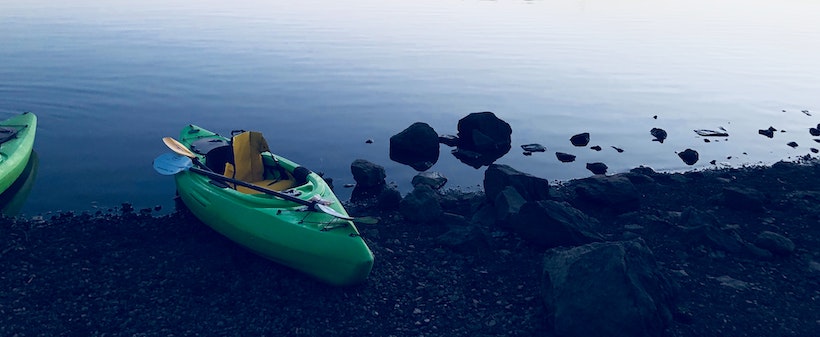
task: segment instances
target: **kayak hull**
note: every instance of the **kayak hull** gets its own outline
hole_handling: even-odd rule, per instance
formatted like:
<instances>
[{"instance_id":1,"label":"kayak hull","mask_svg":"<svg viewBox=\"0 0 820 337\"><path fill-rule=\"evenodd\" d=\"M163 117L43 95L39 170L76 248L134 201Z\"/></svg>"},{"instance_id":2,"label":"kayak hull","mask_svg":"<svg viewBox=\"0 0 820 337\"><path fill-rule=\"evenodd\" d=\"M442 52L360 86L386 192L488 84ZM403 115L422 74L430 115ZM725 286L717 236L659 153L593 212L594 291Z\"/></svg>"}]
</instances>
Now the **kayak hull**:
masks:
<instances>
[{"instance_id":1,"label":"kayak hull","mask_svg":"<svg viewBox=\"0 0 820 337\"><path fill-rule=\"evenodd\" d=\"M184 171L175 175L178 192L183 202L198 219L227 238L268 259L297 270L332 285L352 285L364 281L372 270L373 254L360 235L354 223L320 212L307 210L305 206L266 194L247 194L212 182L210 178L190 171ZM344 215L348 215L339 201L321 177L314 173L309 173L305 184L292 188L291 192L304 200L317 197L330 203L330 207ZM219 135L191 124L182 130L179 141L190 149L193 142L204 139L226 139ZM262 159L272 163L274 156L284 168L290 171L299 166L285 158L265 152ZM205 154L198 154L200 161L207 164Z\"/></svg>"}]
</instances>

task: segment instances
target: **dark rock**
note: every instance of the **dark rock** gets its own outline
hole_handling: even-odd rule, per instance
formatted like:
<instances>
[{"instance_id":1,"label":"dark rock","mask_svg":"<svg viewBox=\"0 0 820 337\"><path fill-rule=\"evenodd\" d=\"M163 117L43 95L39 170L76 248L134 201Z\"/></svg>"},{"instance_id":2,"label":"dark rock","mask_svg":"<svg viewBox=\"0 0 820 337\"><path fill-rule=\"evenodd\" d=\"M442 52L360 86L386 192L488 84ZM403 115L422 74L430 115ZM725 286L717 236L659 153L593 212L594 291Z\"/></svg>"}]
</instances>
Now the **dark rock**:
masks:
<instances>
[{"instance_id":1,"label":"dark rock","mask_svg":"<svg viewBox=\"0 0 820 337\"><path fill-rule=\"evenodd\" d=\"M367 144L372 144L373 142L373 140L372 139L368 139L364 142Z\"/></svg>"},{"instance_id":2,"label":"dark rock","mask_svg":"<svg viewBox=\"0 0 820 337\"><path fill-rule=\"evenodd\" d=\"M438 191L439 202L445 212L457 214L465 216L470 216L484 203L486 203L486 199L483 192L474 191L472 192L468 192L452 189Z\"/></svg>"},{"instance_id":3,"label":"dark rock","mask_svg":"<svg viewBox=\"0 0 820 337\"><path fill-rule=\"evenodd\" d=\"M550 189L549 182L545 179L533 176L529 174L521 172L509 166L501 164L492 164L486 170L483 182L485 194L489 200L494 200L496 197L505 187L510 186L516 189L523 198L529 201L544 200L550 198L549 189Z\"/></svg>"},{"instance_id":4,"label":"dark rock","mask_svg":"<svg viewBox=\"0 0 820 337\"><path fill-rule=\"evenodd\" d=\"M770 126L768 129L762 129L758 130L758 133L765 136L769 138L773 138L775 130L776 132L777 130L776 129Z\"/></svg>"},{"instance_id":5,"label":"dark rock","mask_svg":"<svg viewBox=\"0 0 820 337\"><path fill-rule=\"evenodd\" d=\"M416 171L425 171L434 165L437 161L439 157L439 137L435 130L426 123L416 122L404 130L390 138L389 156L391 160L413 167Z\"/></svg>"},{"instance_id":6,"label":"dark rock","mask_svg":"<svg viewBox=\"0 0 820 337\"><path fill-rule=\"evenodd\" d=\"M785 256L792 254L795 249L795 245L791 240L784 236L770 231L764 231L757 236L755 243L756 246L767 250L776 255Z\"/></svg>"},{"instance_id":7,"label":"dark rock","mask_svg":"<svg viewBox=\"0 0 820 337\"><path fill-rule=\"evenodd\" d=\"M810 128L809 131L810 135L815 136L820 136L820 126L819 124L817 128Z\"/></svg>"},{"instance_id":8,"label":"dark rock","mask_svg":"<svg viewBox=\"0 0 820 337\"><path fill-rule=\"evenodd\" d=\"M597 175L602 175L607 173L608 167L606 164L599 162L596 162L592 163L587 163L586 165L586 169L590 171L594 174Z\"/></svg>"},{"instance_id":9,"label":"dark rock","mask_svg":"<svg viewBox=\"0 0 820 337\"><path fill-rule=\"evenodd\" d=\"M678 153L678 156L688 165L692 165L696 163L699 159L699 155L697 151L691 149L687 149L682 152Z\"/></svg>"},{"instance_id":10,"label":"dark rock","mask_svg":"<svg viewBox=\"0 0 820 337\"><path fill-rule=\"evenodd\" d=\"M661 143L665 142L664 141L667 137L667 133L664 129L658 128L653 128L650 130L650 134L654 137L653 141L657 141Z\"/></svg>"},{"instance_id":11,"label":"dark rock","mask_svg":"<svg viewBox=\"0 0 820 337\"><path fill-rule=\"evenodd\" d=\"M652 252L642 239L630 241L595 243L573 248L548 250L544 257L543 287L544 300L552 322L555 335L569 337L606 336L611 337L662 337L672 322L675 300L679 287L656 262Z\"/></svg>"},{"instance_id":12,"label":"dark rock","mask_svg":"<svg viewBox=\"0 0 820 337\"><path fill-rule=\"evenodd\" d=\"M385 184L386 173L384 167L362 159L355 159L351 165L351 172L355 181L357 186L365 189L381 187Z\"/></svg>"},{"instance_id":13,"label":"dark rock","mask_svg":"<svg viewBox=\"0 0 820 337\"><path fill-rule=\"evenodd\" d=\"M761 211L766 201L765 195L761 192L752 188L734 187L724 187L722 190L722 196L721 200L725 206L735 209L756 212Z\"/></svg>"},{"instance_id":14,"label":"dark rock","mask_svg":"<svg viewBox=\"0 0 820 337\"><path fill-rule=\"evenodd\" d=\"M557 152L555 153L558 160L565 163L568 162L574 162L576 158L576 156L574 155L561 152Z\"/></svg>"},{"instance_id":15,"label":"dark rock","mask_svg":"<svg viewBox=\"0 0 820 337\"><path fill-rule=\"evenodd\" d=\"M794 141L787 143L787 145L793 148L799 147L797 146L799 145L795 142Z\"/></svg>"},{"instance_id":16,"label":"dark rock","mask_svg":"<svg viewBox=\"0 0 820 337\"><path fill-rule=\"evenodd\" d=\"M514 215L518 213L520 209L527 201L517 191L513 186L506 186L495 198L493 202L495 209L495 217L497 224L503 227L509 227L509 221Z\"/></svg>"},{"instance_id":17,"label":"dark rock","mask_svg":"<svg viewBox=\"0 0 820 337\"><path fill-rule=\"evenodd\" d=\"M612 146L610 146L614 149L619 153L623 153L624 151L623 149L618 147Z\"/></svg>"},{"instance_id":18,"label":"dark rock","mask_svg":"<svg viewBox=\"0 0 820 337\"><path fill-rule=\"evenodd\" d=\"M450 147L455 147L459 145L459 139L457 136L453 135L442 135L438 137L439 143L443 144Z\"/></svg>"},{"instance_id":19,"label":"dark rock","mask_svg":"<svg viewBox=\"0 0 820 337\"><path fill-rule=\"evenodd\" d=\"M602 147L597 145L595 146L590 147L590 149L597 151L601 151L602 149Z\"/></svg>"},{"instance_id":20,"label":"dark rock","mask_svg":"<svg viewBox=\"0 0 820 337\"><path fill-rule=\"evenodd\" d=\"M470 114L458 121L458 134L459 142L458 146L460 151L454 151L453 154L458 159L473 167L488 165L504 155L511 149L511 136L512 130L509 124L495 116L492 112L479 112Z\"/></svg>"},{"instance_id":21,"label":"dark rock","mask_svg":"<svg viewBox=\"0 0 820 337\"><path fill-rule=\"evenodd\" d=\"M579 147L587 146L590 141L590 134L588 133L580 133L582 134L577 134L571 137L570 140L573 145Z\"/></svg>"},{"instance_id":22,"label":"dark rock","mask_svg":"<svg viewBox=\"0 0 820 337\"><path fill-rule=\"evenodd\" d=\"M421 172L412 178L411 183L414 187L421 184L424 184L429 186L435 190L442 188L448 181L446 177L437 172Z\"/></svg>"},{"instance_id":23,"label":"dark rock","mask_svg":"<svg viewBox=\"0 0 820 337\"><path fill-rule=\"evenodd\" d=\"M510 227L518 233L522 238L539 246L547 248L562 246L574 246L603 240L602 236L593 230L598 224L597 220L588 216L565 202L558 202L549 200L529 201L521 206L518 213L512 216L509 222Z\"/></svg>"},{"instance_id":24,"label":"dark rock","mask_svg":"<svg viewBox=\"0 0 820 337\"><path fill-rule=\"evenodd\" d=\"M418 185L399 202L399 211L406 220L416 223L428 223L437 218L444 212L441 206L436 193L433 189L426 185Z\"/></svg>"},{"instance_id":25,"label":"dark rock","mask_svg":"<svg viewBox=\"0 0 820 337\"><path fill-rule=\"evenodd\" d=\"M389 186L381 190L376 197L376 207L381 210L386 211L392 211L398 209L402 198L399 190L393 186Z\"/></svg>"},{"instance_id":26,"label":"dark rock","mask_svg":"<svg viewBox=\"0 0 820 337\"><path fill-rule=\"evenodd\" d=\"M543 145L539 144L524 144L526 145L521 145L521 146L524 151L531 152L544 152L547 150L546 149Z\"/></svg>"},{"instance_id":27,"label":"dark rock","mask_svg":"<svg viewBox=\"0 0 820 337\"><path fill-rule=\"evenodd\" d=\"M616 213L624 213L640 209L640 194L628 177L622 175L610 176L599 176L577 180L574 188L578 198L574 202L578 207L585 208L603 208Z\"/></svg>"},{"instance_id":28,"label":"dark rock","mask_svg":"<svg viewBox=\"0 0 820 337\"><path fill-rule=\"evenodd\" d=\"M819 150L816 148L810 148L810 150L811 152L816 154L816 153L820 152L820 150Z\"/></svg>"},{"instance_id":29,"label":"dark rock","mask_svg":"<svg viewBox=\"0 0 820 337\"><path fill-rule=\"evenodd\" d=\"M472 167L477 169L485 165L484 159L481 153L460 148L456 148L451 151L452 155L459 160L464 163Z\"/></svg>"}]
</instances>

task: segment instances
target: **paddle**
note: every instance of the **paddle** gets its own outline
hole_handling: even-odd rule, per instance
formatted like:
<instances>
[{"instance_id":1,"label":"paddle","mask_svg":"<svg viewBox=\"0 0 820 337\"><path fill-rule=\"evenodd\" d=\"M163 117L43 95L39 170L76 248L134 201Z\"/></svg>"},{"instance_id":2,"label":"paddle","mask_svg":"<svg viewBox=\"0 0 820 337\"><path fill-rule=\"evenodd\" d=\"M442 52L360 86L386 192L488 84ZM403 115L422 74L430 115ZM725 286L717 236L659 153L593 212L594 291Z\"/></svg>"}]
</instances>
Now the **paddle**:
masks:
<instances>
[{"instance_id":1,"label":"paddle","mask_svg":"<svg viewBox=\"0 0 820 337\"><path fill-rule=\"evenodd\" d=\"M260 192L271 195L302 205L307 206L309 210L319 211L344 220L354 221L362 223L371 224L377 223L378 219L370 217L353 217L344 215L324 204L319 201L308 201L280 192L228 177L209 171L194 167L191 159L177 154L168 153L158 156L154 161L153 166L158 173L165 175L173 175L186 170L206 176L213 179L228 182Z\"/></svg>"},{"instance_id":2,"label":"paddle","mask_svg":"<svg viewBox=\"0 0 820 337\"><path fill-rule=\"evenodd\" d=\"M207 171L214 172L212 170L200 162L197 156L184 145L173 138L169 137L165 137L162 139L166 146L176 153L183 156L190 158L196 166L200 167Z\"/></svg>"}]
</instances>

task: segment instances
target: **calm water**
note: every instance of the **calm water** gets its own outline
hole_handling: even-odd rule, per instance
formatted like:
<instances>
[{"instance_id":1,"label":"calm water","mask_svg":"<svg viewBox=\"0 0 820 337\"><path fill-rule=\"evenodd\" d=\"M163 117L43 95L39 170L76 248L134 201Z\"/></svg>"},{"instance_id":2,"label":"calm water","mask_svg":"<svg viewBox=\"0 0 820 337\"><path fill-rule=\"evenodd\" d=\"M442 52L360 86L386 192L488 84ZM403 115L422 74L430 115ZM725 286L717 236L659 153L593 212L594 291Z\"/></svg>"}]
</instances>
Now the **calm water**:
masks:
<instances>
[{"instance_id":1,"label":"calm water","mask_svg":"<svg viewBox=\"0 0 820 337\"><path fill-rule=\"evenodd\" d=\"M359 157L386 166L388 177L406 191L415 170L388 160L389 137L417 121L427 122L441 134L455 134L458 120L473 111L493 111L513 127L513 151L498 161L552 181L589 176L585 162L604 161L614 174L644 163L659 170L687 169L674 152L693 147L702 155L695 168L709 167L710 160L736 165L774 161L809 153L809 147L818 147L806 130L820 121L820 26L816 21L820 1L470 1L426 0L404 1L60 1L0 0L0 118L29 110L39 115L37 176L21 212L32 215L61 210L92 210L132 202L138 208L159 205L171 210L174 181L151 170L151 161L166 150L160 140L190 123L227 134L233 129L252 129L264 132L275 151L334 179L340 198L347 199L351 190L340 187L353 181L348 165ZM445 146L434 170L450 178L449 186L473 187L481 183L483 172L456 161ZM692 130L721 128L729 130L729 141L705 143ZM593 145L602 145L603 151L572 147L567 138L578 132L591 132ZM519 144L542 143L549 151L523 157ZM663 127L670 135L666 143L651 142L650 128ZM555 160L555 150L579 155L577 162L564 164ZM757 130L771 126L789 131L769 139L757 134ZM791 140L801 145L796 150L784 145ZM610 145L625 149L619 155Z\"/></svg>"}]
</instances>

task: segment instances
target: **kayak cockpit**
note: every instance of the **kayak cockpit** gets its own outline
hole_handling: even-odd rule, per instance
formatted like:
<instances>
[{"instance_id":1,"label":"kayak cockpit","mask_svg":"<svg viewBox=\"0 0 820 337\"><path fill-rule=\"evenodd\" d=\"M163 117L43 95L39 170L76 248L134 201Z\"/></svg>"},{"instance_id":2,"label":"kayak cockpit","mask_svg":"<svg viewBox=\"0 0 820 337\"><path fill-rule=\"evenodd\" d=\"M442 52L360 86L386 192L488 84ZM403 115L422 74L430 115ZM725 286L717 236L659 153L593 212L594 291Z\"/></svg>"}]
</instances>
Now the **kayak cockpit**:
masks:
<instances>
[{"instance_id":1,"label":"kayak cockpit","mask_svg":"<svg viewBox=\"0 0 820 337\"><path fill-rule=\"evenodd\" d=\"M311 171L301 166L286 166L275 156L271 153L266 140L260 132L246 131L233 136L230 142L220 138L204 138L191 143L191 150L203 157L204 164L212 171L230 178L244 181L258 186L277 191L284 191L308 184ZM228 184L231 188L246 194L259 194L260 192L245 187Z\"/></svg>"}]
</instances>

